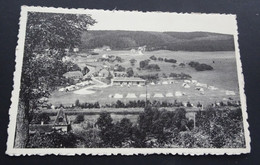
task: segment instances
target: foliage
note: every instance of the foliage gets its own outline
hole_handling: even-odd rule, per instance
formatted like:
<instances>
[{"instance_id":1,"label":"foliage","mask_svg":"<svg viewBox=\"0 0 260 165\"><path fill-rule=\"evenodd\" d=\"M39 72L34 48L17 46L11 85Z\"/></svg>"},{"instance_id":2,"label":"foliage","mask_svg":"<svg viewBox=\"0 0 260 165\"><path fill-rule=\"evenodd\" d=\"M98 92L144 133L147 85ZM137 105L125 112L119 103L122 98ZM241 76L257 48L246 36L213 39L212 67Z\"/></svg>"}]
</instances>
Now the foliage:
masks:
<instances>
[{"instance_id":1,"label":"foliage","mask_svg":"<svg viewBox=\"0 0 260 165\"><path fill-rule=\"evenodd\" d=\"M127 77L132 77L134 74L133 68L129 67L129 69L128 67L126 71Z\"/></svg>"},{"instance_id":2,"label":"foliage","mask_svg":"<svg viewBox=\"0 0 260 165\"><path fill-rule=\"evenodd\" d=\"M203 63L201 64L198 62L191 61L189 64L189 66L190 66L194 68L196 68L194 69L198 71L213 70L213 67L209 65Z\"/></svg>"},{"instance_id":3,"label":"foliage","mask_svg":"<svg viewBox=\"0 0 260 165\"><path fill-rule=\"evenodd\" d=\"M44 124L48 124L50 122L50 118L48 114L44 113L34 113L32 121L29 123L34 124L41 124L42 121Z\"/></svg>"},{"instance_id":4,"label":"foliage","mask_svg":"<svg viewBox=\"0 0 260 165\"><path fill-rule=\"evenodd\" d=\"M84 115L82 114L78 114L75 119L74 122L75 123L77 124L83 122L84 120Z\"/></svg>"},{"instance_id":5,"label":"foliage","mask_svg":"<svg viewBox=\"0 0 260 165\"><path fill-rule=\"evenodd\" d=\"M37 132L36 134L30 136L28 144L27 144L26 148L74 148L76 147L78 142L82 140L72 133L60 133L55 131L49 134L41 134Z\"/></svg>"},{"instance_id":6,"label":"foliage","mask_svg":"<svg viewBox=\"0 0 260 165\"><path fill-rule=\"evenodd\" d=\"M151 58L149 59L156 61L157 59L154 55L149 57Z\"/></svg>"},{"instance_id":7,"label":"foliage","mask_svg":"<svg viewBox=\"0 0 260 165\"><path fill-rule=\"evenodd\" d=\"M180 80L188 79L192 78L189 74L183 73L178 74L180 73L170 73L169 77L171 77L175 79Z\"/></svg>"},{"instance_id":8,"label":"foliage","mask_svg":"<svg viewBox=\"0 0 260 165\"><path fill-rule=\"evenodd\" d=\"M165 58L164 61L170 63L176 63L178 61L174 59L169 59Z\"/></svg>"},{"instance_id":9,"label":"foliage","mask_svg":"<svg viewBox=\"0 0 260 165\"><path fill-rule=\"evenodd\" d=\"M137 61L137 60L133 58L134 59L131 59L129 60L131 64L131 66L134 66Z\"/></svg>"}]
</instances>

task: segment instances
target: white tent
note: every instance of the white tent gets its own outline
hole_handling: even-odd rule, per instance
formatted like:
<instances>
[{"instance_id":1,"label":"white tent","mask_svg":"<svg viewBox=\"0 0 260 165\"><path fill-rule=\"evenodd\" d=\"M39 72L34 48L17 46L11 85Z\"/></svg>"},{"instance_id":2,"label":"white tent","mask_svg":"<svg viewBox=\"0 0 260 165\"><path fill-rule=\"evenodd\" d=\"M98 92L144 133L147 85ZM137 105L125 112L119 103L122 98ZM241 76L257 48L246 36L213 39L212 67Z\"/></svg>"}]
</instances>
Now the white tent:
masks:
<instances>
[{"instance_id":1,"label":"white tent","mask_svg":"<svg viewBox=\"0 0 260 165\"><path fill-rule=\"evenodd\" d=\"M107 97L112 98L114 96L111 94Z\"/></svg>"},{"instance_id":2,"label":"white tent","mask_svg":"<svg viewBox=\"0 0 260 165\"><path fill-rule=\"evenodd\" d=\"M187 84L183 87L186 88L190 88L190 85Z\"/></svg>"},{"instance_id":3,"label":"white tent","mask_svg":"<svg viewBox=\"0 0 260 165\"><path fill-rule=\"evenodd\" d=\"M184 80L185 83L191 83L191 80Z\"/></svg>"},{"instance_id":4,"label":"white tent","mask_svg":"<svg viewBox=\"0 0 260 165\"><path fill-rule=\"evenodd\" d=\"M168 93L167 92L166 97L173 97L173 93Z\"/></svg>"},{"instance_id":5,"label":"white tent","mask_svg":"<svg viewBox=\"0 0 260 165\"><path fill-rule=\"evenodd\" d=\"M155 83L153 82L149 83L152 85L155 85Z\"/></svg>"},{"instance_id":6,"label":"white tent","mask_svg":"<svg viewBox=\"0 0 260 165\"><path fill-rule=\"evenodd\" d=\"M169 83L167 81L163 81L162 83L163 85L167 85Z\"/></svg>"},{"instance_id":7,"label":"white tent","mask_svg":"<svg viewBox=\"0 0 260 165\"><path fill-rule=\"evenodd\" d=\"M150 98L150 94L147 94L147 97L146 94L140 94L140 96L138 97L143 98L147 98L145 97Z\"/></svg>"},{"instance_id":8,"label":"white tent","mask_svg":"<svg viewBox=\"0 0 260 165\"><path fill-rule=\"evenodd\" d=\"M114 98L123 98L123 95L121 94L116 93L114 96Z\"/></svg>"},{"instance_id":9,"label":"white tent","mask_svg":"<svg viewBox=\"0 0 260 165\"><path fill-rule=\"evenodd\" d=\"M154 98L160 98L164 97L162 93L155 93Z\"/></svg>"},{"instance_id":10,"label":"white tent","mask_svg":"<svg viewBox=\"0 0 260 165\"><path fill-rule=\"evenodd\" d=\"M229 91L227 90L225 91L226 95L235 95L235 92L233 91Z\"/></svg>"},{"instance_id":11,"label":"white tent","mask_svg":"<svg viewBox=\"0 0 260 165\"><path fill-rule=\"evenodd\" d=\"M198 83L198 81L196 80L192 80L190 81L194 84Z\"/></svg>"},{"instance_id":12,"label":"white tent","mask_svg":"<svg viewBox=\"0 0 260 165\"><path fill-rule=\"evenodd\" d=\"M219 89L213 86L209 86L208 89L212 90L216 90Z\"/></svg>"},{"instance_id":13,"label":"white tent","mask_svg":"<svg viewBox=\"0 0 260 165\"><path fill-rule=\"evenodd\" d=\"M138 97L134 94L136 93L128 93L126 97L127 98L136 98Z\"/></svg>"},{"instance_id":14,"label":"white tent","mask_svg":"<svg viewBox=\"0 0 260 165\"><path fill-rule=\"evenodd\" d=\"M182 92L178 91L176 91L175 93L175 97L176 95L178 97L183 95Z\"/></svg>"}]
</instances>

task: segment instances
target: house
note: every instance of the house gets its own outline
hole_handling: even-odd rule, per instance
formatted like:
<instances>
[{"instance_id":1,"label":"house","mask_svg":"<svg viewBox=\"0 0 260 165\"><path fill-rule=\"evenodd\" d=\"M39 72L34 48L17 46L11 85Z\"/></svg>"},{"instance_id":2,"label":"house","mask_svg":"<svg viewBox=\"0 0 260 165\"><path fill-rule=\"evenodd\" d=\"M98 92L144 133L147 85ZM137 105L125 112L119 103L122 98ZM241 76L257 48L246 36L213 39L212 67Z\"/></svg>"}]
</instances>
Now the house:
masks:
<instances>
[{"instance_id":1,"label":"house","mask_svg":"<svg viewBox=\"0 0 260 165\"><path fill-rule=\"evenodd\" d=\"M146 80L145 82L145 80L138 77L113 77L115 78L111 79L111 84L114 85L145 85Z\"/></svg>"},{"instance_id":2,"label":"house","mask_svg":"<svg viewBox=\"0 0 260 165\"><path fill-rule=\"evenodd\" d=\"M114 77L126 77L127 75L127 73L122 71L115 71L112 73Z\"/></svg>"},{"instance_id":3,"label":"house","mask_svg":"<svg viewBox=\"0 0 260 165\"><path fill-rule=\"evenodd\" d=\"M54 122L53 128L56 130L59 130L63 132L69 132L71 128L70 126L70 122L69 122L67 117L64 111L62 110L64 109L60 109L58 112Z\"/></svg>"},{"instance_id":4,"label":"house","mask_svg":"<svg viewBox=\"0 0 260 165\"><path fill-rule=\"evenodd\" d=\"M101 77L109 77L107 76L111 73L106 69L102 69L98 72L98 76Z\"/></svg>"},{"instance_id":5,"label":"house","mask_svg":"<svg viewBox=\"0 0 260 165\"><path fill-rule=\"evenodd\" d=\"M53 132L55 130L65 132L69 132L71 129L71 125L67 118L67 117L63 109L60 109L58 112L56 117L54 123L44 124L42 121L41 124L29 124L29 134L35 134L37 132L43 134L49 134Z\"/></svg>"},{"instance_id":6,"label":"house","mask_svg":"<svg viewBox=\"0 0 260 165\"><path fill-rule=\"evenodd\" d=\"M73 48L73 52L77 53L78 51L79 53L79 48Z\"/></svg>"},{"instance_id":7,"label":"house","mask_svg":"<svg viewBox=\"0 0 260 165\"><path fill-rule=\"evenodd\" d=\"M62 77L74 79L79 79L83 78L83 75L81 71L70 71L68 72L62 75L64 76Z\"/></svg>"}]
</instances>

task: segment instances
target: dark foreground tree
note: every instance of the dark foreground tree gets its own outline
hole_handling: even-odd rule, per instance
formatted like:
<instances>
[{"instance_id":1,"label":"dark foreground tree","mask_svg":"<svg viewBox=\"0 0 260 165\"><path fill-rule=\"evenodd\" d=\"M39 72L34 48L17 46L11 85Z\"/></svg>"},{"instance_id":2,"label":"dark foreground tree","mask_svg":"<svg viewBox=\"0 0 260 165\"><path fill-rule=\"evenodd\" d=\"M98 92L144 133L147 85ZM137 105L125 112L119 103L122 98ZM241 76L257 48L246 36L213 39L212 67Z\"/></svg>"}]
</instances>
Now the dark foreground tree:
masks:
<instances>
[{"instance_id":1,"label":"dark foreground tree","mask_svg":"<svg viewBox=\"0 0 260 165\"><path fill-rule=\"evenodd\" d=\"M29 133L29 113L38 107L38 100L42 97L48 97L49 93L58 85L60 85L63 79L62 76L64 73L64 64L61 57L65 56L65 48L72 48L77 47L80 43L80 36L83 31L86 31L89 25L93 25L95 22L89 15L67 14L45 13L33 12L29 12L28 15L26 29L26 34L24 52L21 82L17 120L15 147L18 148L25 148L28 141Z\"/></svg>"}]
</instances>

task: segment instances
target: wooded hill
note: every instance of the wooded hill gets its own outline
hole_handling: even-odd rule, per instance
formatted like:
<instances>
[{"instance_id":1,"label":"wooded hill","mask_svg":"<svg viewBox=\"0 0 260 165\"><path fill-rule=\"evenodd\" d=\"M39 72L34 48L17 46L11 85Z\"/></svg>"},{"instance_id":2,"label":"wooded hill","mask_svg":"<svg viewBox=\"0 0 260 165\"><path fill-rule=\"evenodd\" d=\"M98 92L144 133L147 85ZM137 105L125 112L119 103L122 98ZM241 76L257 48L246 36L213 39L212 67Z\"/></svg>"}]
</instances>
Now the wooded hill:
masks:
<instances>
[{"instance_id":1,"label":"wooded hill","mask_svg":"<svg viewBox=\"0 0 260 165\"><path fill-rule=\"evenodd\" d=\"M148 50L160 50L158 49L181 51L234 51L234 41L232 35L214 33L204 32L162 32L128 31L89 31L82 34L82 42L81 49L92 49L104 46L110 46L111 49L116 50L123 50L128 49L135 48L146 45Z\"/></svg>"}]
</instances>

